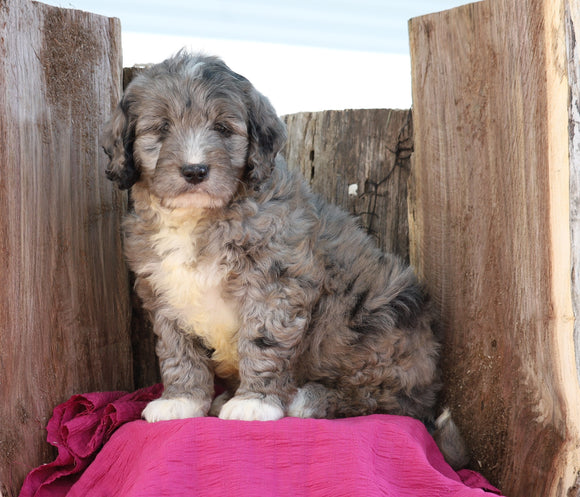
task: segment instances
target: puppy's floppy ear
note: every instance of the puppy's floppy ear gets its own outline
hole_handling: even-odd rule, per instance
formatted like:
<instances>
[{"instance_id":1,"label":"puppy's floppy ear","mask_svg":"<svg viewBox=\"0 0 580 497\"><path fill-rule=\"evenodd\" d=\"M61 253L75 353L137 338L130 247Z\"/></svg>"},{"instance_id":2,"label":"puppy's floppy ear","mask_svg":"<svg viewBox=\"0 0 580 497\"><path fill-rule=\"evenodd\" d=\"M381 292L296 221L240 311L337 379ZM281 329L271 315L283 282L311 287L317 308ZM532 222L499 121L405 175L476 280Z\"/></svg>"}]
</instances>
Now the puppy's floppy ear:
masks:
<instances>
[{"instance_id":1,"label":"puppy's floppy ear","mask_svg":"<svg viewBox=\"0 0 580 497\"><path fill-rule=\"evenodd\" d=\"M133 153L133 145L135 137L135 125L134 120L130 119L128 109L129 106L127 98L123 98L105 128L102 138L103 148L110 161L106 171L108 179L115 181L121 190L131 188L139 178L140 172L134 160Z\"/></svg>"},{"instance_id":2,"label":"puppy's floppy ear","mask_svg":"<svg viewBox=\"0 0 580 497\"><path fill-rule=\"evenodd\" d=\"M284 124L278 116L267 98L251 87L249 94L249 131L248 170L247 176L250 183L256 186L270 176L275 164L275 157L282 148L286 140L286 129Z\"/></svg>"}]
</instances>

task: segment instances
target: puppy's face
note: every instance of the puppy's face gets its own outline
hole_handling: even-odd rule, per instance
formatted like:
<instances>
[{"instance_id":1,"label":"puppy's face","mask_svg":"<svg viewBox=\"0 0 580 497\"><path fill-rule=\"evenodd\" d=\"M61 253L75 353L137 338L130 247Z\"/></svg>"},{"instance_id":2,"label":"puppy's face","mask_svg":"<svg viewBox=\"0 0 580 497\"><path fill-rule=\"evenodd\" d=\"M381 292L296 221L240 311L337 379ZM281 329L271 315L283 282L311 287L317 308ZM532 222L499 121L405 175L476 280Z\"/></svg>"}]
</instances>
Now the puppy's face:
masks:
<instances>
[{"instance_id":1,"label":"puppy's face","mask_svg":"<svg viewBox=\"0 0 580 497\"><path fill-rule=\"evenodd\" d=\"M249 143L246 108L240 99L227 98L225 88L208 86L208 76L204 76L203 62L190 68L191 74L180 74L175 77L165 75L154 84L132 88L126 98L134 100L129 110L135 112L133 156L142 180L153 194L169 207L222 207L236 192L245 172Z\"/></svg>"},{"instance_id":2,"label":"puppy's face","mask_svg":"<svg viewBox=\"0 0 580 497\"><path fill-rule=\"evenodd\" d=\"M130 84L105 133L105 150L110 158L107 176L118 182L121 188L128 188L137 182L145 187L167 207L215 208L225 206L240 189L241 185L258 185L270 174L276 155L283 144L285 136L284 126L267 100L244 78L233 72L219 59L181 54L149 69Z\"/></svg>"}]
</instances>

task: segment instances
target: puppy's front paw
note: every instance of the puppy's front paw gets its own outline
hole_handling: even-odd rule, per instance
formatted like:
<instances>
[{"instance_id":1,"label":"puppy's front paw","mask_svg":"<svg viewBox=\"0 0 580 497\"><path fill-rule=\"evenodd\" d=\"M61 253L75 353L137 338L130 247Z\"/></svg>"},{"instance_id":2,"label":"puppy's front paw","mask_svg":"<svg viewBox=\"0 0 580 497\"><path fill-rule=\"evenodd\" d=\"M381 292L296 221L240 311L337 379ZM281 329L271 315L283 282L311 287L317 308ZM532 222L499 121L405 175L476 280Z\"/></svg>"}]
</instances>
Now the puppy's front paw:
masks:
<instances>
[{"instance_id":1,"label":"puppy's front paw","mask_svg":"<svg viewBox=\"0 0 580 497\"><path fill-rule=\"evenodd\" d=\"M274 404L263 399L235 397L225 403L220 412L219 417L226 420L261 421L271 421L280 419L285 416L282 408Z\"/></svg>"},{"instance_id":2,"label":"puppy's front paw","mask_svg":"<svg viewBox=\"0 0 580 497\"><path fill-rule=\"evenodd\" d=\"M166 399L160 398L149 403L143 411L142 416L147 422L154 422L167 420L182 419L205 416L209 408L209 403L205 403L186 397L178 397L180 398Z\"/></svg>"}]
</instances>

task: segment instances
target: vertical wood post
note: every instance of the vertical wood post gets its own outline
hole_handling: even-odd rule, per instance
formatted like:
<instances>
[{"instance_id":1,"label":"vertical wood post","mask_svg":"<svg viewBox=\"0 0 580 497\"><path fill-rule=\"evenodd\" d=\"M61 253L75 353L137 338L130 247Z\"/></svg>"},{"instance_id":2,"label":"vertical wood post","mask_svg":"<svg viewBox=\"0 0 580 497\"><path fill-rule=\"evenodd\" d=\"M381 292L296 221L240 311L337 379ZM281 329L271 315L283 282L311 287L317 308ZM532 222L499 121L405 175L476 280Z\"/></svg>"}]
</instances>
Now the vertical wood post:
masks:
<instances>
[{"instance_id":1,"label":"vertical wood post","mask_svg":"<svg viewBox=\"0 0 580 497\"><path fill-rule=\"evenodd\" d=\"M410 184L410 257L431 290L446 338L443 359L446 387L444 401L450 405L473 452L473 464L511 497L580 496L577 478L580 470L580 400L574 336L574 306L578 309L578 281L572 281L573 268L578 266L578 182L570 179L578 175L578 77L579 1L575 0L489 0L410 20L415 143Z\"/></svg>"},{"instance_id":2,"label":"vertical wood post","mask_svg":"<svg viewBox=\"0 0 580 497\"><path fill-rule=\"evenodd\" d=\"M363 109L338 111L307 112L284 116L288 131L288 142L283 152L290 166L299 169L309 182L313 190L329 201L339 205L360 218L362 224L375 239L382 249L395 253L408 261L407 183L412 147L412 126L410 110Z\"/></svg>"},{"instance_id":3,"label":"vertical wood post","mask_svg":"<svg viewBox=\"0 0 580 497\"><path fill-rule=\"evenodd\" d=\"M100 129L118 100L121 77L120 25L118 20L49 6L26 0L1 0L0 5L0 248L2 259L0 282L0 493L4 496L16 496L27 471L55 457L46 441L45 427L54 407L76 392L133 389L129 328L130 310L127 273L121 253L119 230L123 199L104 176L105 158L99 146Z\"/></svg>"}]
</instances>

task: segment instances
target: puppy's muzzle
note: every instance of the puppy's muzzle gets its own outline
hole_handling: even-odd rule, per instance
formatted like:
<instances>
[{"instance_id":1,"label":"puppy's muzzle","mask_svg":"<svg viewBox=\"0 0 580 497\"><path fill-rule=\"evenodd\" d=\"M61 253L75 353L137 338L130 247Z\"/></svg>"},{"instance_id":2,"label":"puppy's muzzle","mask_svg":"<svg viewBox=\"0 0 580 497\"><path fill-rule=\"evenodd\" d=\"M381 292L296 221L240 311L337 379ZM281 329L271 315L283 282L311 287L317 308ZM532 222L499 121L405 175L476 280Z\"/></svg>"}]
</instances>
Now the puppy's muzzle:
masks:
<instances>
[{"instance_id":1,"label":"puppy's muzzle","mask_svg":"<svg viewBox=\"0 0 580 497\"><path fill-rule=\"evenodd\" d=\"M209 166L205 164L184 164L181 168L181 174L188 183L194 184L198 184L204 181L208 177L209 173Z\"/></svg>"}]
</instances>

